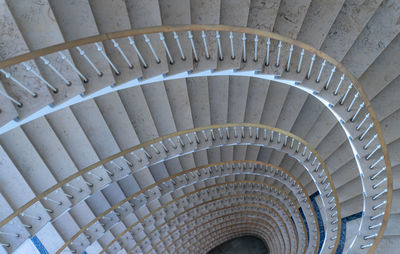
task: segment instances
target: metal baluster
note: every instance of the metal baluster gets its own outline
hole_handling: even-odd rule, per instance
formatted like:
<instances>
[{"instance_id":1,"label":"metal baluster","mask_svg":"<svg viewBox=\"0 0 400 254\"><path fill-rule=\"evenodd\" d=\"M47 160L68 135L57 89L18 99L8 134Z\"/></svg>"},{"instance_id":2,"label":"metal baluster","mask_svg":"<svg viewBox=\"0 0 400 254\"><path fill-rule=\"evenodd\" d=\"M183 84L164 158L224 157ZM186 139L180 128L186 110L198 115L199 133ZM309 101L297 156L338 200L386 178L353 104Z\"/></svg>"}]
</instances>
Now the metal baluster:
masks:
<instances>
[{"instance_id":1,"label":"metal baluster","mask_svg":"<svg viewBox=\"0 0 400 254\"><path fill-rule=\"evenodd\" d=\"M336 69L336 66L334 66L331 71L330 75L327 82L324 87L325 90L328 90L330 83L334 73L335 73Z\"/></svg>"},{"instance_id":2,"label":"metal baluster","mask_svg":"<svg viewBox=\"0 0 400 254\"><path fill-rule=\"evenodd\" d=\"M368 226L368 229L371 230L375 228L377 228L381 226L382 224L383 223L379 223L371 226Z\"/></svg>"},{"instance_id":3,"label":"metal baluster","mask_svg":"<svg viewBox=\"0 0 400 254\"><path fill-rule=\"evenodd\" d=\"M36 93L32 91L24 85L19 81L13 77L10 73L5 71L2 69L0 69L0 72L4 74L6 78L11 80L26 91L33 97L37 97L37 93Z\"/></svg>"},{"instance_id":4,"label":"metal baluster","mask_svg":"<svg viewBox=\"0 0 400 254\"><path fill-rule=\"evenodd\" d=\"M104 76L103 75L103 73L99 71L99 70L95 65L89 58L86 54L84 50L83 51L80 47L76 47L76 48L79 52L79 54L85 58L85 59L97 74L100 77Z\"/></svg>"},{"instance_id":5,"label":"metal baluster","mask_svg":"<svg viewBox=\"0 0 400 254\"><path fill-rule=\"evenodd\" d=\"M173 32L173 35L176 42L181 55L181 60L184 61L186 60L186 58L183 51L179 38L178 34L175 32Z\"/></svg>"},{"instance_id":6,"label":"metal baluster","mask_svg":"<svg viewBox=\"0 0 400 254\"><path fill-rule=\"evenodd\" d=\"M324 60L321 65L321 67L317 78L316 81L318 84L320 81L320 79L323 71L326 64L326 60Z\"/></svg>"},{"instance_id":7,"label":"metal baluster","mask_svg":"<svg viewBox=\"0 0 400 254\"><path fill-rule=\"evenodd\" d=\"M369 160L376 151L378 151L381 147L380 143L379 145L377 145L375 149L366 157L366 160Z\"/></svg>"},{"instance_id":8,"label":"metal baluster","mask_svg":"<svg viewBox=\"0 0 400 254\"><path fill-rule=\"evenodd\" d=\"M18 106L18 107L22 107L23 105L23 104L7 94L7 93L1 90L0 89L0 94L10 100Z\"/></svg>"},{"instance_id":9,"label":"metal baluster","mask_svg":"<svg viewBox=\"0 0 400 254\"><path fill-rule=\"evenodd\" d=\"M275 66L278 67L279 67L280 63L280 57L282 45L282 41L279 41L278 46L278 50L277 55L276 62Z\"/></svg>"},{"instance_id":10,"label":"metal baluster","mask_svg":"<svg viewBox=\"0 0 400 254\"><path fill-rule=\"evenodd\" d=\"M354 122L355 119L361 110L364 106L365 105L364 102L362 102L354 115L351 120L351 122Z\"/></svg>"},{"instance_id":11,"label":"metal baluster","mask_svg":"<svg viewBox=\"0 0 400 254\"><path fill-rule=\"evenodd\" d=\"M387 169L386 168L385 166L375 174L369 178L372 180L375 180L376 178L377 177L383 172Z\"/></svg>"},{"instance_id":12,"label":"metal baluster","mask_svg":"<svg viewBox=\"0 0 400 254\"><path fill-rule=\"evenodd\" d=\"M382 195L386 193L387 191L387 189L384 190L371 198L374 200L375 200L381 196Z\"/></svg>"},{"instance_id":13,"label":"metal baluster","mask_svg":"<svg viewBox=\"0 0 400 254\"><path fill-rule=\"evenodd\" d=\"M335 96L338 94L338 90L339 90L342 84L345 77L343 73L337 86L337 87L333 93Z\"/></svg>"},{"instance_id":14,"label":"metal baluster","mask_svg":"<svg viewBox=\"0 0 400 254\"><path fill-rule=\"evenodd\" d=\"M290 70L290 66L292 55L294 48L293 44L291 44L290 47L289 51L289 55L287 64L286 71L289 72Z\"/></svg>"},{"instance_id":15,"label":"metal baluster","mask_svg":"<svg viewBox=\"0 0 400 254\"><path fill-rule=\"evenodd\" d=\"M380 185L387 181L387 178L386 177L384 178L376 184L373 185L372 188L375 189L378 187L380 186L378 185Z\"/></svg>"},{"instance_id":16,"label":"metal baluster","mask_svg":"<svg viewBox=\"0 0 400 254\"><path fill-rule=\"evenodd\" d=\"M374 123L371 123L367 128L362 134L359 138L360 141L363 140L363 139L368 132L374 125Z\"/></svg>"},{"instance_id":17,"label":"metal baluster","mask_svg":"<svg viewBox=\"0 0 400 254\"><path fill-rule=\"evenodd\" d=\"M313 53L311 60L308 72L306 78L306 79L310 79L312 68L314 63L316 59L316 55L314 54Z\"/></svg>"},{"instance_id":18,"label":"metal baluster","mask_svg":"<svg viewBox=\"0 0 400 254\"><path fill-rule=\"evenodd\" d=\"M258 44L259 38L258 40L258 35L255 35L254 42L254 62L257 62L258 60Z\"/></svg>"},{"instance_id":19,"label":"metal baluster","mask_svg":"<svg viewBox=\"0 0 400 254\"><path fill-rule=\"evenodd\" d=\"M268 66L269 64L270 47L271 42L270 39L271 38L267 38L267 43L266 41L267 46L267 50L266 55L265 65Z\"/></svg>"},{"instance_id":20,"label":"metal baluster","mask_svg":"<svg viewBox=\"0 0 400 254\"><path fill-rule=\"evenodd\" d=\"M298 66L296 72L299 73L300 73L302 65L303 58L305 53L305 51L306 50L302 49L300 54L300 58L298 64Z\"/></svg>"},{"instance_id":21,"label":"metal baluster","mask_svg":"<svg viewBox=\"0 0 400 254\"><path fill-rule=\"evenodd\" d=\"M360 248L363 249L371 247L373 244L374 243L369 243L371 244L361 245L360 244Z\"/></svg>"},{"instance_id":22,"label":"metal baluster","mask_svg":"<svg viewBox=\"0 0 400 254\"><path fill-rule=\"evenodd\" d=\"M113 39L111 40L113 43L114 48L116 48L124 59L125 61L128 65L131 70L133 68L133 66L125 54L122 49L119 45L119 43L118 43Z\"/></svg>"},{"instance_id":23,"label":"metal baluster","mask_svg":"<svg viewBox=\"0 0 400 254\"><path fill-rule=\"evenodd\" d=\"M78 188L74 186L69 183L67 183L66 186L69 187L74 190L80 193L83 192L82 188Z\"/></svg>"},{"instance_id":24,"label":"metal baluster","mask_svg":"<svg viewBox=\"0 0 400 254\"><path fill-rule=\"evenodd\" d=\"M161 41L167 54L170 61L170 64L174 64L174 59L173 61L172 55L171 55L167 45L165 41L165 38L162 32L159 33L160 39Z\"/></svg>"},{"instance_id":25,"label":"metal baluster","mask_svg":"<svg viewBox=\"0 0 400 254\"><path fill-rule=\"evenodd\" d=\"M99 180L100 181L104 180L103 179L103 177L98 176L92 172L90 171L89 170L88 174L93 176Z\"/></svg>"},{"instance_id":26,"label":"metal baluster","mask_svg":"<svg viewBox=\"0 0 400 254\"><path fill-rule=\"evenodd\" d=\"M20 235L15 233L11 233L2 231L0 231L0 234L7 235L11 236L20 237Z\"/></svg>"},{"instance_id":27,"label":"metal baluster","mask_svg":"<svg viewBox=\"0 0 400 254\"><path fill-rule=\"evenodd\" d=\"M143 65L143 66L145 69L149 67L148 66L146 62L142 56L136 45L135 41L134 41L133 37L128 37L129 42L131 46L132 46L139 58Z\"/></svg>"},{"instance_id":28,"label":"metal baluster","mask_svg":"<svg viewBox=\"0 0 400 254\"><path fill-rule=\"evenodd\" d=\"M344 105L343 104L349 93L352 88L353 84L354 83L350 83L346 91L344 96L343 97L340 102L340 105Z\"/></svg>"},{"instance_id":29,"label":"metal baluster","mask_svg":"<svg viewBox=\"0 0 400 254\"><path fill-rule=\"evenodd\" d=\"M149 153L148 151L147 153L147 150L143 148L141 148L141 149L148 159L152 159L152 157Z\"/></svg>"},{"instance_id":30,"label":"metal baluster","mask_svg":"<svg viewBox=\"0 0 400 254\"><path fill-rule=\"evenodd\" d=\"M202 31L201 34L202 38L205 51L206 57L206 59L210 59L210 57L209 53L206 39L206 35L204 31Z\"/></svg>"},{"instance_id":31,"label":"metal baluster","mask_svg":"<svg viewBox=\"0 0 400 254\"><path fill-rule=\"evenodd\" d=\"M216 31L216 37L218 46L219 56L219 60L222 61L224 60L223 51L222 53L222 48L221 44L220 35L219 31Z\"/></svg>"},{"instance_id":32,"label":"metal baluster","mask_svg":"<svg viewBox=\"0 0 400 254\"><path fill-rule=\"evenodd\" d=\"M32 68L32 67L25 63L22 63L27 71L29 71L40 80L55 93L59 92L58 91L58 90L47 81L40 75L35 71Z\"/></svg>"},{"instance_id":33,"label":"metal baluster","mask_svg":"<svg viewBox=\"0 0 400 254\"><path fill-rule=\"evenodd\" d=\"M157 64L161 63L161 62L154 49L151 43L151 41L149 37L145 34L143 35L146 43L150 49L155 59Z\"/></svg>"},{"instance_id":34,"label":"metal baluster","mask_svg":"<svg viewBox=\"0 0 400 254\"><path fill-rule=\"evenodd\" d=\"M378 163L384 159L384 158L383 154L377 161L370 166L370 169L373 169Z\"/></svg>"},{"instance_id":35,"label":"metal baluster","mask_svg":"<svg viewBox=\"0 0 400 254\"><path fill-rule=\"evenodd\" d=\"M47 197L42 198L47 201L53 202L54 203L58 205L62 205L63 203L60 201L55 200Z\"/></svg>"},{"instance_id":36,"label":"metal baluster","mask_svg":"<svg viewBox=\"0 0 400 254\"><path fill-rule=\"evenodd\" d=\"M62 52L58 52L62 60L66 61L69 66L77 73L84 82L85 83L89 82L88 81L88 80L77 68ZM69 82L70 83L65 83L68 85L71 83Z\"/></svg>"},{"instance_id":37,"label":"metal baluster","mask_svg":"<svg viewBox=\"0 0 400 254\"><path fill-rule=\"evenodd\" d=\"M195 60L195 62L198 62L199 60L196 49L194 43L193 39L193 35L192 35L191 31L188 31L188 38L190 39L191 45L193 52Z\"/></svg>"},{"instance_id":38,"label":"metal baluster","mask_svg":"<svg viewBox=\"0 0 400 254\"><path fill-rule=\"evenodd\" d=\"M131 154L140 162L138 163L142 162L142 158L138 157L134 152L129 153Z\"/></svg>"},{"instance_id":39,"label":"metal baluster","mask_svg":"<svg viewBox=\"0 0 400 254\"><path fill-rule=\"evenodd\" d=\"M359 92L358 92L354 95L353 99L347 109L348 112L350 112L352 107L354 104L359 95Z\"/></svg>"},{"instance_id":40,"label":"metal baluster","mask_svg":"<svg viewBox=\"0 0 400 254\"><path fill-rule=\"evenodd\" d=\"M378 136L378 134L375 134L366 145L363 146L363 149L366 150L369 146Z\"/></svg>"},{"instance_id":41,"label":"metal baluster","mask_svg":"<svg viewBox=\"0 0 400 254\"><path fill-rule=\"evenodd\" d=\"M21 216L30 218L38 220L39 220L43 219L39 216L35 216L27 214L23 212L19 214L21 215Z\"/></svg>"},{"instance_id":42,"label":"metal baluster","mask_svg":"<svg viewBox=\"0 0 400 254\"><path fill-rule=\"evenodd\" d=\"M109 64L112 68L114 71L116 75L120 75L120 72L112 62L105 52L104 48L100 45L102 44L96 42L95 44L97 48L97 51L101 53L101 54Z\"/></svg>"},{"instance_id":43,"label":"metal baluster","mask_svg":"<svg viewBox=\"0 0 400 254\"><path fill-rule=\"evenodd\" d=\"M246 35L244 32L242 35L242 39L243 55L243 62L247 62L247 58L246 45Z\"/></svg>"},{"instance_id":44,"label":"metal baluster","mask_svg":"<svg viewBox=\"0 0 400 254\"><path fill-rule=\"evenodd\" d=\"M382 206L386 204L388 202L385 200L379 204L372 207L373 210L375 210Z\"/></svg>"},{"instance_id":45,"label":"metal baluster","mask_svg":"<svg viewBox=\"0 0 400 254\"><path fill-rule=\"evenodd\" d=\"M356 128L357 131L360 130L361 127L364 123L370 116L369 112L368 114L366 114L364 118L359 124Z\"/></svg>"}]
</instances>

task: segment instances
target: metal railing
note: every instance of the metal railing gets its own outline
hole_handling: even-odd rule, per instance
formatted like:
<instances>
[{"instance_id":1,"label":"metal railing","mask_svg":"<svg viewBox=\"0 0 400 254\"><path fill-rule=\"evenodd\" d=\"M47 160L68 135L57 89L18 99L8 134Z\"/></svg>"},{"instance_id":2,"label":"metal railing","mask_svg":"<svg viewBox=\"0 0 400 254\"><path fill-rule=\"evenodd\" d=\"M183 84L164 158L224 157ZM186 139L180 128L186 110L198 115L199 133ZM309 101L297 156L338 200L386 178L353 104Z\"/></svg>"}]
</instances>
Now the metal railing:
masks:
<instances>
[{"instance_id":1,"label":"metal railing","mask_svg":"<svg viewBox=\"0 0 400 254\"><path fill-rule=\"evenodd\" d=\"M169 47L164 39L164 33L173 33L177 46L181 50L181 42L177 32L187 32L187 37L191 44L194 61L203 61L198 52L203 49L206 59L210 57L209 49L206 38L210 32L215 32L215 39L217 43L219 61L228 61L221 43L221 38L229 38L231 59L236 58L233 40L242 40L242 61L246 62L251 60L246 56L249 51L248 43L253 37L254 62L260 61L261 50L264 56L262 73L273 73L282 70L293 74L299 88L312 94L328 107L341 124L348 137L360 172L364 195L364 209L360 227L361 234L356 235L351 245L373 252L382 236L387 223L391 205L392 193L392 186L391 167L385 142L377 118L367 97L355 77L348 72L342 64L318 50L304 43L281 36L277 34L248 28L217 25L187 25L183 26L166 26L124 31L99 35L60 44L8 59L0 62L0 70L4 78L8 80L10 84L20 87L20 94L11 94L6 91L0 91L1 95L19 107L29 107L17 98L22 98L21 93L40 101L40 96L21 80L15 79L15 70L32 74L45 86L57 93L56 85L47 81L27 62L35 59L44 63L66 86L70 85L69 79L46 58L49 54L58 53L65 61L65 65L69 65L79 76L83 82L87 82L86 74L77 68L71 60L63 57L63 50L76 50L98 76L103 76L101 72L81 46L93 47L111 67L117 75L120 71L117 66L112 62L100 42L111 40L130 69L132 65L126 55L125 50L133 50L138 56L141 61L143 68L151 68L153 64L145 62L141 54L141 49L136 46L134 36L143 36L146 43L152 53L156 63L160 63L160 58L157 54L148 35L158 34L171 65L179 58L184 60L187 56L180 50L180 57L171 55ZM114 39L128 39L132 49L122 49ZM203 48L193 42L194 31L200 31L203 42ZM22 64L25 68L7 68ZM222 36L223 32L229 35L226 37ZM147 158L148 152L143 152Z\"/></svg>"}]
</instances>

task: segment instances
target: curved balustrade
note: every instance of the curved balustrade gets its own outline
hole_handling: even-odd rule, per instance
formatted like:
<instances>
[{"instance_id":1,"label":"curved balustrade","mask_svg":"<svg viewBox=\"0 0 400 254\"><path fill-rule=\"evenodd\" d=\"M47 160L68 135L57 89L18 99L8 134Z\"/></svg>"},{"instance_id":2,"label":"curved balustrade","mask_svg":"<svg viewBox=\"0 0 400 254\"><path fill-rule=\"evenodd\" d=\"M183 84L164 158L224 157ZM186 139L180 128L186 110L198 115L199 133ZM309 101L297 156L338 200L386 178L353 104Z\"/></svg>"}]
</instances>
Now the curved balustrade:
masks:
<instances>
[{"instance_id":1,"label":"curved balustrade","mask_svg":"<svg viewBox=\"0 0 400 254\"><path fill-rule=\"evenodd\" d=\"M133 172L147 166L160 162L167 158L177 156L174 154L182 154L194 151L223 145L227 143L231 145L244 144L265 145L281 150L290 154L300 161L316 179L322 179L316 182L317 186L329 201L331 216L324 214L326 224L329 225L328 221L332 221L333 226L337 223L340 230L340 220L335 220L340 217L340 210L338 206L337 196L334 190L333 184L326 184L332 182L323 162L313 148L308 145L301 139L291 134L281 130L262 125L252 124L226 124L224 125L207 127L190 130L166 136L140 145L119 153L78 172L44 192L18 210L12 215L2 222L3 224L8 219L19 214L17 212L22 212L28 207L55 190L76 178L93 170L113 161L115 166L122 162L131 164ZM330 236L331 241L338 243L338 237ZM339 234L339 229L332 230L332 234ZM126 159L127 155L133 155L134 160L130 159ZM311 155L304 151L312 151ZM121 171L116 168L113 170Z\"/></svg>"},{"instance_id":2,"label":"curved balustrade","mask_svg":"<svg viewBox=\"0 0 400 254\"><path fill-rule=\"evenodd\" d=\"M272 178L281 182L293 193L299 203L303 208L304 211L309 211L306 215L311 222L315 225L316 224L315 217L315 212L313 211L311 201L309 200L309 196L302 185L298 182L296 178L286 171L276 166L265 163L253 161L235 161L231 162L225 162L212 164L184 171L176 175L171 176L167 181L162 181L157 183L159 187L162 186L175 186L174 191L176 190L185 188L194 184L207 181L221 177L234 176L255 176ZM126 233L129 230L125 230L112 241L104 248L105 250ZM163 190L161 194L164 195L170 192ZM308 217L308 215L313 215L314 217ZM163 224L156 228L161 228ZM151 232L152 234L156 229ZM141 203L139 204L143 205L145 204ZM304 204L308 204L305 207Z\"/></svg>"},{"instance_id":3,"label":"curved balustrade","mask_svg":"<svg viewBox=\"0 0 400 254\"><path fill-rule=\"evenodd\" d=\"M216 195L223 194L222 191L235 192L242 190L237 188L236 184L243 184L243 189L249 189L248 192L256 192L259 197L259 192L263 193L267 193L286 205L287 209L294 207L293 213L293 218L297 220L301 217L294 214L298 212L297 206L293 199L288 194L277 188L264 183L262 183L255 181L248 181L244 180L242 181L236 181L217 184L207 186L188 193L168 202L149 213L145 215L139 220L128 227L121 235L122 235L134 228L147 219L166 208L173 207L175 203L182 202L181 206L185 204L196 206L198 200L199 202L202 192L206 197L207 190L211 193L216 193ZM128 197L109 209L102 213L80 230L57 251L58 254L68 245L72 244L74 240L84 233L86 229L108 214L116 208L122 205L122 204L131 200L136 196L135 194ZM281 220L286 226L284 227L289 227L291 221L288 216L286 221ZM280 200L280 195L282 195L287 198ZM225 189L221 189L225 185L231 188ZM318 244L318 234L316 234L316 240ZM286 210L281 207L276 209L280 210ZM294 235L295 230L294 229L290 232ZM245 183L251 183L251 186L246 185ZM265 199L262 195L259 199ZM74 245L79 246L78 241ZM310 234L314 235L314 230ZM252 189L253 186L256 189Z\"/></svg>"},{"instance_id":4,"label":"curved balustrade","mask_svg":"<svg viewBox=\"0 0 400 254\"><path fill-rule=\"evenodd\" d=\"M8 59L0 62L1 74L13 84L21 88L20 92L32 97L25 102L41 100L39 96L20 80L16 79L13 72L17 71L30 73L29 60L40 58L66 85L71 84L60 70L56 69L46 57L51 54L56 53L62 54L63 50L76 50L98 76L102 74L91 61L91 56L84 51L80 46L94 47L97 51L118 75L119 71L118 67L109 58L99 42L123 38L129 41L132 48L140 58L144 68L151 68L152 63L146 63L141 56L141 49L136 46L133 36L143 36L157 63L161 62L148 35L158 33L171 65L179 59L185 59L184 51L180 50L179 58L171 54L169 47L164 39L164 34L173 33L177 47L181 50L177 32L187 32L188 39L193 42L194 31L202 31L206 59L209 54L205 38L215 31L215 39L218 45L218 55L219 61L230 61L240 56L234 56L234 40L242 40L242 62L254 61L262 63L252 70L259 71L251 75L262 77L271 74L277 76L276 82L288 83L291 79L294 85L306 92L312 94L331 110L342 126L349 140L359 169L363 188L364 208L360 226L362 234L356 235L350 247L361 248L372 252L382 236L388 220L391 205L392 193L392 184L391 169L386 146L378 121L369 101L355 77L348 72L342 65L322 52L315 49L303 43L272 33L248 28L217 25L188 25L184 26L167 26L117 32L90 37L57 45ZM17 99L25 97L0 91L0 94L8 99L19 107L30 107L26 103ZM73 63L64 57L66 65L70 65L83 81L87 82L86 73L82 73ZM34 76L45 86L54 91L54 85L45 80L40 74L35 72ZM248 40L254 40L254 56L247 56L246 45ZM221 42L224 38L229 40L231 57L225 57L229 55L222 47ZM194 61L202 61L198 54L195 44L191 43ZM114 43L128 66L132 66L124 54L124 50ZM148 150L144 150L140 156L140 160L150 159ZM34 203L30 203L21 210L16 210L19 214ZM171 141L175 146L183 141L178 139ZM11 68L20 64L26 68ZM48 193L35 200L38 201L46 197ZM167 144L162 144L160 149L164 149ZM108 92L115 91L109 88ZM197 137L191 136L193 140ZM47 197L48 201L52 198Z\"/></svg>"},{"instance_id":5,"label":"curved balustrade","mask_svg":"<svg viewBox=\"0 0 400 254\"><path fill-rule=\"evenodd\" d=\"M269 246L274 247L276 242L279 242L278 238L284 239L281 231L276 229L280 228L279 227L275 220L267 214L264 213L270 209L267 207L261 208L259 204L255 207L249 204L246 207L242 206L235 206L236 210L232 209L233 206L221 208L196 217L187 222L183 225L181 225L174 230L170 234L174 234L177 230L184 228L192 230L198 224L192 223L197 221L204 222L204 217L209 218L214 218L218 220L219 218L223 218L232 214L244 214L248 213L250 215L254 213L258 214L268 219L266 223L271 229L272 234L270 234L271 239L268 241L270 242ZM159 241L154 243L151 249L145 253L150 253L154 249L155 249L161 252L165 249L165 245L162 243L169 237L169 233ZM191 232L186 232L183 237L183 240L187 240L192 234ZM207 224L210 220L206 222L201 224L201 226ZM174 241L181 240L180 237ZM196 235L194 232L193 234Z\"/></svg>"}]
</instances>

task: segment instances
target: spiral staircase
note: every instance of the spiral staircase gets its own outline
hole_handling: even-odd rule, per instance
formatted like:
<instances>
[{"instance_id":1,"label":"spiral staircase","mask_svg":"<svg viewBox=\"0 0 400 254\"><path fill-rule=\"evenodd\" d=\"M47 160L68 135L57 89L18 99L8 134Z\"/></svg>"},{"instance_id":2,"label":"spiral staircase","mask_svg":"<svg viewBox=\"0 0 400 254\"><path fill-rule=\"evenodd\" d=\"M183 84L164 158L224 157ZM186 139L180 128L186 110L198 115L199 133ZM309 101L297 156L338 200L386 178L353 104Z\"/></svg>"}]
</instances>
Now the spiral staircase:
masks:
<instances>
[{"instance_id":1,"label":"spiral staircase","mask_svg":"<svg viewBox=\"0 0 400 254\"><path fill-rule=\"evenodd\" d=\"M0 253L205 253L222 243L240 236L255 236L261 239L272 253L395 253L400 247L400 121L400 2L396 0L269 0L34 0L0 0Z\"/></svg>"}]
</instances>

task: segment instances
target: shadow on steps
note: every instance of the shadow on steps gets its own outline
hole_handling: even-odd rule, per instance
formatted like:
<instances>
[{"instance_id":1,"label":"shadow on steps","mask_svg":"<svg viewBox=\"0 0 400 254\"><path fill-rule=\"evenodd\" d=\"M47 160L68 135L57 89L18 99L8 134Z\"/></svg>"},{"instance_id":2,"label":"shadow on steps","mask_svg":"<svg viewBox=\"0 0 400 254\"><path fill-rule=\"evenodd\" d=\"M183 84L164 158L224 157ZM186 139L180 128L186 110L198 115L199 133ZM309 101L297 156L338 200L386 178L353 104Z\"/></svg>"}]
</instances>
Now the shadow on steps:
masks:
<instances>
[{"instance_id":1,"label":"shadow on steps","mask_svg":"<svg viewBox=\"0 0 400 254\"><path fill-rule=\"evenodd\" d=\"M210 251L209 250L208 254L264 254L269 253L268 246L266 246L262 240L256 237L252 236L246 236L242 237L239 237L228 241L221 244Z\"/></svg>"}]
</instances>

